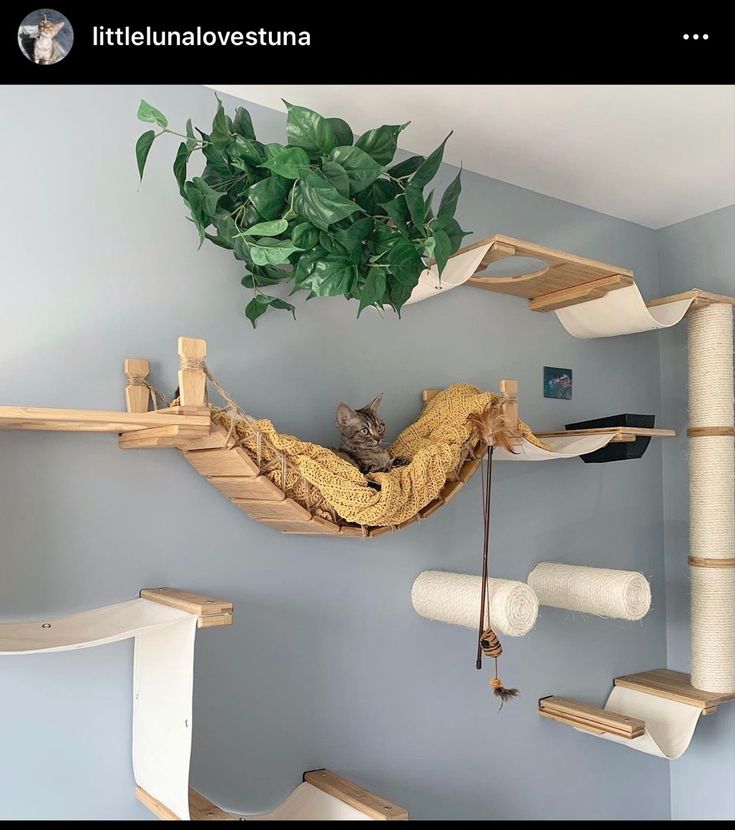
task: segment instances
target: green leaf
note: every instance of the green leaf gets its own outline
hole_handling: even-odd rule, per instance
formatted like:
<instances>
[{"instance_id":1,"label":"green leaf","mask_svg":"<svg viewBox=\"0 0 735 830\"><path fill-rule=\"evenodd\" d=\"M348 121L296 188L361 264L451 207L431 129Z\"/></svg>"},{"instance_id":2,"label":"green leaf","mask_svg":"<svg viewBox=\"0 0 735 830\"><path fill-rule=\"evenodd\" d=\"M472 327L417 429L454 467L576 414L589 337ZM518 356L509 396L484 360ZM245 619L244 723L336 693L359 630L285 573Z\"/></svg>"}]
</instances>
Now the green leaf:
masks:
<instances>
[{"instance_id":1,"label":"green leaf","mask_svg":"<svg viewBox=\"0 0 735 830\"><path fill-rule=\"evenodd\" d=\"M217 235L212 234L208 232L205 232L205 236L207 240L218 246L228 250L232 250L233 246L229 242L229 241Z\"/></svg>"},{"instance_id":2,"label":"green leaf","mask_svg":"<svg viewBox=\"0 0 735 830\"><path fill-rule=\"evenodd\" d=\"M223 147L216 147L209 142L202 147L202 152L206 159L211 171L216 173L223 178L229 178L232 173L227 155ZM209 139L208 135L205 140Z\"/></svg>"},{"instance_id":3,"label":"green leaf","mask_svg":"<svg viewBox=\"0 0 735 830\"><path fill-rule=\"evenodd\" d=\"M427 185L435 176L441 164L445 145L452 133L450 133L439 146L438 148L431 153L417 169L411 179L410 184L420 189Z\"/></svg>"},{"instance_id":4,"label":"green leaf","mask_svg":"<svg viewBox=\"0 0 735 830\"><path fill-rule=\"evenodd\" d=\"M284 100L287 107L287 133L289 144L303 148L312 156L330 152L337 144L336 137L328 120L312 110L291 104Z\"/></svg>"},{"instance_id":5,"label":"green leaf","mask_svg":"<svg viewBox=\"0 0 735 830\"><path fill-rule=\"evenodd\" d=\"M242 236L269 236L267 237L277 236L285 231L288 227L288 222L283 219L279 219L258 223L248 228L242 232Z\"/></svg>"},{"instance_id":6,"label":"green leaf","mask_svg":"<svg viewBox=\"0 0 735 830\"><path fill-rule=\"evenodd\" d=\"M261 287L265 285L273 285L291 277L291 273L270 265L262 266L253 265L248 267L250 268L250 273L246 272L241 280L241 284L248 288Z\"/></svg>"},{"instance_id":7,"label":"green leaf","mask_svg":"<svg viewBox=\"0 0 735 830\"><path fill-rule=\"evenodd\" d=\"M454 216L459 196L461 192L461 175L462 171L461 168L456 177L448 186L442 196L437 214L438 217L452 218Z\"/></svg>"},{"instance_id":8,"label":"green leaf","mask_svg":"<svg viewBox=\"0 0 735 830\"><path fill-rule=\"evenodd\" d=\"M369 273L360 291L358 315L368 306L376 305L382 298L385 292L386 284L386 278L385 269L379 268L371 268Z\"/></svg>"},{"instance_id":9,"label":"green leaf","mask_svg":"<svg viewBox=\"0 0 735 830\"><path fill-rule=\"evenodd\" d=\"M135 149L137 163L140 179L142 181L145 166L148 155L153 142L156 136L154 131L150 130L142 134L137 141Z\"/></svg>"},{"instance_id":10,"label":"green leaf","mask_svg":"<svg viewBox=\"0 0 735 830\"><path fill-rule=\"evenodd\" d=\"M401 179L411 175L424 163L425 159L423 156L418 155L409 157L409 158L387 169L388 174L397 179Z\"/></svg>"},{"instance_id":11,"label":"green leaf","mask_svg":"<svg viewBox=\"0 0 735 830\"><path fill-rule=\"evenodd\" d=\"M245 309L245 315L251 322L254 328L256 328L256 322L259 317L266 313L270 305L271 298L266 295L258 294L248 303Z\"/></svg>"},{"instance_id":12,"label":"green leaf","mask_svg":"<svg viewBox=\"0 0 735 830\"><path fill-rule=\"evenodd\" d=\"M233 127L234 131L244 138L252 140L256 139L251 117L248 111L242 107L236 107L235 116L233 123Z\"/></svg>"},{"instance_id":13,"label":"green leaf","mask_svg":"<svg viewBox=\"0 0 735 830\"><path fill-rule=\"evenodd\" d=\"M209 184L199 177L193 177L192 183L196 189L200 192L202 199L201 203L204 214L208 219L213 219L217 211L217 206L219 201L225 194L212 188Z\"/></svg>"},{"instance_id":14,"label":"green leaf","mask_svg":"<svg viewBox=\"0 0 735 830\"><path fill-rule=\"evenodd\" d=\"M362 217L357 220L348 227L339 229L333 229L332 234L337 241L341 244L348 253L351 259L354 264L359 264L362 253L363 243L370 235L373 229L374 223L372 217Z\"/></svg>"},{"instance_id":15,"label":"green leaf","mask_svg":"<svg viewBox=\"0 0 735 830\"><path fill-rule=\"evenodd\" d=\"M423 269L423 264L419 253L410 242L402 240L392 247L387 256L387 260L390 267L391 274L400 282L413 288L416 284Z\"/></svg>"},{"instance_id":16,"label":"green leaf","mask_svg":"<svg viewBox=\"0 0 735 830\"><path fill-rule=\"evenodd\" d=\"M216 148L223 148L230 144L233 140L225 111L221 101L218 100L217 110L213 120L211 133L209 139Z\"/></svg>"},{"instance_id":17,"label":"green leaf","mask_svg":"<svg viewBox=\"0 0 735 830\"><path fill-rule=\"evenodd\" d=\"M349 125L342 118L328 118L326 119L331 127L338 145L351 145L354 140L354 135Z\"/></svg>"},{"instance_id":18,"label":"green leaf","mask_svg":"<svg viewBox=\"0 0 735 830\"><path fill-rule=\"evenodd\" d=\"M187 164L190 154L186 143L182 142L179 146L173 165L173 172L178 183L180 192L183 197L184 194L184 182L186 181L187 169Z\"/></svg>"},{"instance_id":19,"label":"green leaf","mask_svg":"<svg viewBox=\"0 0 735 830\"><path fill-rule=\"evenodd\" d=\"M299 289L306 289L318 296L337 296L345 294L351 289L355 276L355 268L353 264L348 258L335 254L326 254L310 261L306 274L294 272L294 280Z\"/></svg>"},{"instance_id":20,"label":"green leaf","mask_svg":"<svg viewBox=\"0 0 735 830\"><path fill-rule=\"evenodd\" d=\"M264 160L265 156L263 145L258 141L244 138L240 135L236 135L233 142L228 148L228 154L230 157L237 156L243 159L251 165L257 166Z\"/></svg>"},{"instance_id":21,"label":"green leaf","mask_svg":"<svg viewBox=\"0 0 735 830\"><path fill-rule=\"evenodd\" d=\"M258 240L257 244L250 245L249 250L251 256L254 264L262 266L269 265L276 265L285 263L292 254L300 249L294 246L290 239L280 240L266 237Z\"/></svg>"},{"instance_id":22,"label":"green leaf","mask_svg":"<svg viewBox=\"0 0 735 830\"><path fill-rule=\"evenodd\" d=\"M459 248L464 237L472 233L471 232L463 231L456 219L443 216L439 216L433 226L435 231L439 229L445 231L450 241L453 253Z\"/></svg>"},{"instance_id":23,"label":"green leaf","mask_svg":"<svg viewBox=\"0 0 735 830\"><path fill-rule=\"evenodd\" d=\"M309 169L309 159L307 154L303 148L299 147L284 148L281 152L270 157L258 166L266 168L283 177L289 179L297 179L302 175L304 171Z\"/></svg>"},{"instance_id":24,"label":"green leaf","mask_svg":"<svg viewBox=\"0 0 735 830\"><path fill-rule=\"evenodd\" d=\"M407 236L409 235L408 223L410 216L405 194L400 194L390 201L381 205L384 208L387 215L393 222L396 228L402 235Z\"/></svg>"},{"instance_id":25,"label":"green leaf","mask_svg":"<svg viewBox=\"0 0 735 830\"><path fill-rule=\"evenodd\" d=\"M340 194L333 185L315 173L310 171L295 184L296 192L294 207L299 215L322 230L327 230L329 225L339 221L360 210L358 205Z\"/></svg>"},{"instance_id":26,"label":"green leaf","mask_svg":"<svg viewBox=\"0 0 735 830\"><path fill-rule=\"evenodd\" d=\"M439 275L442 273L452 252L452 244L446 232L440 229L436 229L433 234L435 241L434 255Z\"/></svg>"},{"instance_id":27,"label":"green leaf","mask_svg":"<svg viewBox=\"0 0 735 830\"><path fill-rule=\"evenodd\" d=\"M184 187L184 198L186 203L190 209L191 217L197 228L199 235L199 248L203 242L208 222L202 206L203 199L202 194L193 182L185 182Z\"/></svg>"},{"instance_id":28,"label":"green leaf","mask_svg":"<svg viewBox=\"0 0 735 830\"><path fill-rule=\"evenodd\" d=\"M397 148L397 138L400 133L410 122L400 125L384 125L376 129L372 129L365 133L355 142L355 146L361 149L381 165L386 165L392 160Z\"/></svg>"},{"instance_id":29,"label":"green leaf","mask_svg":"<svg viewBox=\"0 0 735 830\"><path fill-rule=\"evenodd\" d=\"M328 160L322 163L321 171L324 176L335 188L342 196L347 197L350 195L350 180L346 171L342 165L335 161Z\"/></svg>"},{"instance_id":30,"label":"green leaf","mask_svg":"<svg viewBox=\"0 0 735 830\"><path fill-rule=\"evenodd\" d=\"M264 145L264 151L266 159L270 159L279 154L285 149L285 146L279 143L275 142L271 142Z\"/></svg>"},{"instance_id":31,"label":"green leaf","mask_svg":"<svg viewBox=\"0 0 735 830\"><path fill-rule=\"evenodd\" d=\"M409 213L413 222L417 229L422 229L426 219L426 208L421 188L414 185L412 180L406 187L404 192L405 198Z\"/></svg>"},{"instance_id":32,"label":"green leaf","mask_svg":"<svg viewBox=\"0 0 735 830\"><path fill-rule=\"evenodd\" d=\"M282 310L286 310L291 312L294 319L296 319L295 312L295 306L279 298L271 298L270 307L276 309Z\"/></svg>"},{"instance_id":33,"label":"green leaf","mask_svg":"<svg viewBox=\"0 0 735 830\"><path fill-rule=\"evenodd\" d=\"M286 205L287 197L291 187L291 181L278 176L270 176L248 187L247 195L253 205L262 218L267 220L279 218Z\"/></svg>"},{"instance_id":34,"label":"green leaf","mask_svg":"<svg viewBox=\"0 0 735 830\"><path fill-rule=\"evenodd\" d=\"M392 307L393 307L400 317L400 312L402 307L410 297L413 290L412 286L406 285L397 281L392 281L388 287L388 293Z\"/></svg>"},{"instance_id":35,"label":"green leaf","mask_svg":"<svg viewBox=\"0 0 735 830\"><path fill-rule=\"evenodd\" d=\"M338 146L332 152L330 158L341 165L347 173L350 183L350 189L353 194L358 193L373 183L383 170L383 166L358 146Z\"/></svg>"},{"instance_id":36,"label":"green leaf","mask_svg":"<svg viewBox=\"0 0 735 830\"><path fill-rule=\"evenodd\" d=\"M310 250L317 244L319 237L319 230L308 222L303 222L296 225L291 232L291 239L294 245L303 250Z\"/></svg>"},{"instance_id":37,"label":"green leaf","mask_svg":"<svg viewBox=\"0 0 735 830\"><path fill-rule=\"evenodd\" d=\"M368 213L374 216L386 216L387 214L382 205L390 201L401 192L399 186L394 182L387 179L379 178L369 187L355 195L355 201Z\"/></svg>"},{"instance_id":38,"label":"green leaf","mask_svg":"<svg viewBox=\"0 0 735 830\"><path fill-rule=\"evenodd\" d=\"M141 121L155 123L162 128L166 128L168 125L168 119L157 109L141 98L137 114L137 118Z\"/></svg>"},{"instance_id":39,"label":"green leaf","mask_svg":"<svg viewBox=\"0 0 735 830\"><path fill-rule=\"evenodd\" d=\"M190 153L196 147L197 141L194 135L191 118L188 118L186 124L186 136L187 134L186 146Z\"/></svg>"},{"instance_id":40,"label":"green leaf","mask_svg":"<svg viewBox=\"0 0 735 830\"><path fill-rule=\"evenodd\" d=\"M319 236L319 244L328 254L335 254L341 257L345 257L347 253L346 249L334 238L331 232L320 231Z\"/></svg>"},{"instance_id":41,"label":"green leaf","mask_svg":"<svg viewBox=\"0 0 735 830\"><path fill-rule=\"evenodd\" d=\"M240 235L240 231L231 214L226 211L220 209L216 214L213 220L219 238L227 242L231 247L236 258L249 264L251 263L251 258L246 245Z\"/></svg>"}]
</instances>

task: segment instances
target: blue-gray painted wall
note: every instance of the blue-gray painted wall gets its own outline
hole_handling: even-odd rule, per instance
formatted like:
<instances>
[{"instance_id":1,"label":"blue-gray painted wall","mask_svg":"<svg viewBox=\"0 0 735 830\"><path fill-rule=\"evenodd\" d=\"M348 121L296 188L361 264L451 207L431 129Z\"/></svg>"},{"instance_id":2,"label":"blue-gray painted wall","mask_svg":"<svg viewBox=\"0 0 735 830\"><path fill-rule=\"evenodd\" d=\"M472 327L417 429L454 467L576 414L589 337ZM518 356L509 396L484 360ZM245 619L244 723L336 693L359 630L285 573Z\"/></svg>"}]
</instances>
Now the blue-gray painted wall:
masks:
<instances>
[{"instance_id":1,"label":"blue-gray painted wall","mask_svg":"<svg viewBox=\"0 0 735 830\"><path fill-rule=\"evenodd\" d=\"M533 634L505 642L502 673L523 695L498 714L487 685L488 671L476 672L471 632L419 619L409 604L412 579L426 567L479 573L481 532L479 480L429 520L375 540L286 537L245 517L171 450L120 451L112 435L0 432L0 612L3 619L61 614L133 597L141 586L174 585L233 599L237 607L235 627L201 633L196 656L193 785L227 808L265 811L292 789L305 769L326 765L408 807L415 818L668 818L669 764L540 719L536 699L551 692L603 703L615 675L666 665L661 444L654 441L642 461L588 466L578 461L497 465L490 566L494 575L523 580L534 562L548 560L643 570L653 582L653 610L642 623L611 622L544 608ZM98 408L123 406L122 360L131 355L151 358L154 383L173 391L177 336L207 337L211 367L248 410L310 440L333 443L333 408L340 399L361 403L384 390L383 414L392 433L417 416L421 388L465 380L494 390L503 376L519 379L522 415L539 429L617 412L661 412L659 340L655 333L587 342L568 337L553 315L531 314L522 300L465 288L405 310L403 320L364 313L338 299L299 304L297 323L285 314L264 317L255 333L244 319L240 268L226 251L197 244L170 171L176 142L154 146L140 193L132 150L141 128L134 116L143 96L181 126L188 116L206 127L213 112L213 95L202 87L21 87L0 89L5 185L0 211L3 300L0 306L0 399L3 403ZM86 652L4 659L0 697L0 767L0 815L5 818L142 818L149 814L134 801L130 759L130 646L122 644ZM466 173L458 218L479 237L501 232L632 268L646 297L660 293L657 232L475 174ZM571 367L576 381L572 402L542 399L542 365ZM253 105L253 119L266 141L283 138L284 115ZM441 170L442 187L456 172L448 166Z\"/></svg>"}]
</instances>

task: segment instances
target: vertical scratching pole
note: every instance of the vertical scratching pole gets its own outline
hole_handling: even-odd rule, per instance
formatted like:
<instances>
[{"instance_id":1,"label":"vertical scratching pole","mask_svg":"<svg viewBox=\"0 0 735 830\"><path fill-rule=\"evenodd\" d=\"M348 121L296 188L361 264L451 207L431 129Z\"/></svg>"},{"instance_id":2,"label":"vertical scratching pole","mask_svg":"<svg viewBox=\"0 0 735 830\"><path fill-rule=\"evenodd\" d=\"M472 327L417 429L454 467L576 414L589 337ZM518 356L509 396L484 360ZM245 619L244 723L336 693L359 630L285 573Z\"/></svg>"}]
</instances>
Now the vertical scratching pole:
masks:
<instances>
[{"instance_id":1,"label":"vertical scratching pole","mask_svg":"<svg viewBox=\"0 0 735 830\"><path fill-rule=\"evenodd\" d=\"M726 693L735 691L735 450L733 442L733 321L732 306L724 304L712 304L693 309L689 314L689 415L690 555L689 560L691 580L691 683L695 688Z\"/></svg>"},{"instance_id":2,"label":"vertical scratching pole","mask_svg":"<svg viewBox=\"0 0 735 830\"><path fill-rule=\"evenodd\" d=\"M150 370L149 361L144 359L125 359L124 364L124 370L126 377L126 385L125 394L127 411L133 413L148 412L151 393L147 381Z\"/></svg>"},{"instance_id":3,"label":"vertical scratching pole","mask_svg":"<svg viewBox=\"0 0 735 830\"><path fill-rule=\"evenodd\" d=\"M178 374L180 399L180 406L204 407L206 400L206 376L204 370L204 362L207 352L206 340L201 339L180 337L178 341L178 352L180 359L180 369Z\"/></svg>"},{"instance_id":4,"label":"vertical scratching pole","mask_svg":"<svg viewBox=\"0 0 735 830\"><path fill-rule=\"evenodd\" d=\"M500 383L500 391L502 400L501 407L501 412L508 427L508 431L514 439L514 443L518 444L522 440L522 436L518 426L518 382L514 379L502 379Z\"/></svg>"}]
</instances>

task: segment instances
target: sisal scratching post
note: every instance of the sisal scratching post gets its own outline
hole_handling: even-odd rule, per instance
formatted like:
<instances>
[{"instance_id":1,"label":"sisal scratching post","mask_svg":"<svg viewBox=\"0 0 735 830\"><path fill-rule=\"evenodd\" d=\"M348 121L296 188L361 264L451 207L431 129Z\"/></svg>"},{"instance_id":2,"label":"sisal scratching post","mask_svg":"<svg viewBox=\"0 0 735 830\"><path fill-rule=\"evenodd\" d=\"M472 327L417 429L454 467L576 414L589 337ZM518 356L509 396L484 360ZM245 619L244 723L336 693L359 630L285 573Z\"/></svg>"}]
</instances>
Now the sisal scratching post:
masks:
<instances>
[{"instance_id":1,"label":"sisal scratching post","mask_svg":"<svg viewBox=\"0 0 735 830\"><path fill-rule=\"evenodd\" d=\"M629 571L545 562L540 562L529 572L528 583L535 592L541 605L597 615L603 617L630 620L640 620L649 612L651 600L650 584L641 573Z\"/></svg>"},{"instance_id":2,"label":"sisal scratching post","mask_svg":"<svg viewBox=\"0 0 735 830\"><path fill-rule=\"evenodd\" d=\"M418 614L428 619L463 626L470 629L476 629L482 582L481 576L435 571L426 571L419 574L412 587L411 598L413 606ZM538 613L538 601L534 592L525 582L488 578L489 614L490 626L499 633L510 636L524 636L534 627Z\"/></svg>"},{"instance_id":3,"label":"sisal scratching post","mask_svg":"<svg viewBox=\"0 0 735 830\"><path fill-rule=\"evenodd\" d=\"M723 304L714 304L695 309L689 313L689 419L690 545L691 603L691 684L697 688L715 692L734 692L735 688L735 449L733 441L733 332L732 306Z\"/></svg>"}]
</instances>

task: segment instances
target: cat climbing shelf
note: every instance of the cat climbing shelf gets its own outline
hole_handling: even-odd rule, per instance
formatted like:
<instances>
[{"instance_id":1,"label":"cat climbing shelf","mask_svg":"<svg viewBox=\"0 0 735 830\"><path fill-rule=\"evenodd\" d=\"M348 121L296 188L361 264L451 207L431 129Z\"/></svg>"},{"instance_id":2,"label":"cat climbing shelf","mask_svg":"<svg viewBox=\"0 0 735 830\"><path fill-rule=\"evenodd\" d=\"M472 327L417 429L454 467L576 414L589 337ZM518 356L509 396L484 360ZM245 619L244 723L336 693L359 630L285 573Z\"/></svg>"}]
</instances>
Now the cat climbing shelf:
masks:
<instances>
[{"instance_id":1,"label":"cat climbing shelf","mask_svg":"<svg viewBox=\"0 0 735 830\"><path fill-rule=\"evenodd\" d=\"M327 769L306 771L302 781L280 805L267 814L246 815L227 812L189 786L194 649L196 629L228 626L233 623L233 603L173 588L142 589L137 599L52 620L0 622L0 656L69 651L130 639L135 639L133 681L132 759L137 799L159 818L169 820L243 820L247 819L290 820L407 820L407 810Z\"/></svg>"},{"instance_id":2,"label":"cat climbing shelf","mask_svg":"<svg viewBox=\"0 0 735 830\"><path fill-rule=\"evenodd\" d=\"M148 380L150 368L147 359L129 359L125 361L127 412L0 407L0 429L115 432L121 449L176 448L198 473L242 511L258 521L286 534L355 536L369 539L397 530L428 517L451 501L478 469L486 447L476 437L458 456L460 464L448 472L444 485L417 504L408 518L394 524L380 523L364 525L341 519L313 484L309 483L299 465L304 461L275 448L272 433L266 433L264 423L255 420L238 408L205 366L206 342L192 338L179 338L179 398L176 405L149 412L157 393ZM517 382L503 379L496 402L515 444L513 452L498 446L495 459L515 461L569 458L592 452L612 442L635 441L639 436L662 437L674 435L673 430L620 427L541 434L537 440L518 418ZM228 402L223 409L208 405L206 384L210 383ZM436 390L424 390L423 399L427 405L439 394ZM363 479L361 497L376 495ZM486 401L492 396L475 390Z\"/></svg>"}]
</instances>

